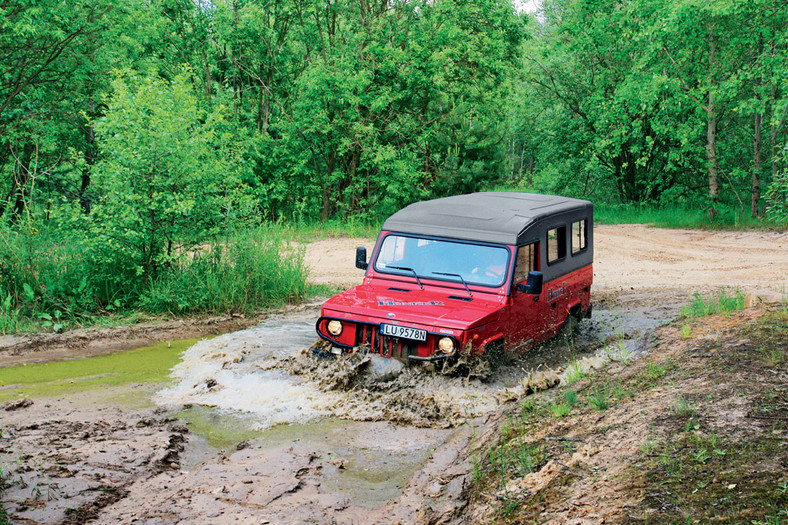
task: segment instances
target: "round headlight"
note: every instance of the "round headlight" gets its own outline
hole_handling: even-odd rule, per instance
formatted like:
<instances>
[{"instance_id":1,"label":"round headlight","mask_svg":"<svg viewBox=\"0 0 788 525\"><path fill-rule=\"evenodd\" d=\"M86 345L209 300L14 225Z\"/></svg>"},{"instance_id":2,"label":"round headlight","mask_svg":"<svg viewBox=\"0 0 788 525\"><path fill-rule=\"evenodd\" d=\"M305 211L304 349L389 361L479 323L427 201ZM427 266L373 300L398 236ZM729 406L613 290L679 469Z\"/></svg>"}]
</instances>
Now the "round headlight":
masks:
<instances>
[{"instance_id":1,"label":"round headlight","mask_svg":"<svg viewBox=\"0 0 788 525\"><path fill-rule=\"evenodd\" d=\"M438 342L438 346L439 350L445 354L452 354L455 350L455 345L454 340L448 337L442 337Z\"/></svg>"},{"instance_id":2,"label":"round headlight","mask_svg":"<svg viewBox=\"0 0 788 525\"><path fill-rule=\"evenodd\" d=\"M327 329L330 334L334 336L338 336L342 333L343 327L341 322L337 320L330 320L327 325Z\"/></svg>"}]
</instances>

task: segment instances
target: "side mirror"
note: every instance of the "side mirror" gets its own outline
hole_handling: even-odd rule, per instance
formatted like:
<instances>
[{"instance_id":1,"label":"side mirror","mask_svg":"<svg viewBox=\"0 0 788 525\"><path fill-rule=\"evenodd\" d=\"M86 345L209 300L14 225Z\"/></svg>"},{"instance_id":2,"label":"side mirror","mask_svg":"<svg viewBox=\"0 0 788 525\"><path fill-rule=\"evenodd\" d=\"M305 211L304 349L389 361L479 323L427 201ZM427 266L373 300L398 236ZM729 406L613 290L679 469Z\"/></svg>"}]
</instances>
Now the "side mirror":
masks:
<instances>
[{"instance_id":1,"label":"side mirror","mask_svg":"<svg viewBox=\"0 0 788 525\"><path fill-rule=\"evenodd\" d=\"M543 273L536 271L529 271L526 284L520 284L516 285L516 289L521 292L534 295L541 295L543 284Z\"/></svg>"},{"instance_id":2,"label":"side mirror","mask_svg":"<svg viewBox=\"0 0 788 525\"><path fill-rule=\"evenodd\" d=\"M356 268L364 270L368 268L366 247L357 247L356 251L355 264Z\"/></svg>"}]
</instances>

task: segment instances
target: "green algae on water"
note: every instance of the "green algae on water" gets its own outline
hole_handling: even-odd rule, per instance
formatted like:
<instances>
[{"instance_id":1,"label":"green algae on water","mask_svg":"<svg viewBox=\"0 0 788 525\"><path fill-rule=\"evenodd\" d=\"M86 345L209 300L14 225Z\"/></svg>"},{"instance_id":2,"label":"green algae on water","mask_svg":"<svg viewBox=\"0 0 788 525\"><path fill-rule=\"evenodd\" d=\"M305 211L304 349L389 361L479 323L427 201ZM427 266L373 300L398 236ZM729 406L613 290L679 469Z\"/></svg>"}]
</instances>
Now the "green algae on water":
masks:
<instances>
[{"instance_id":1,"label":"green algae on water","mask_svg":"<svg viewBox=\"0 0 788 525\"><path fill-rule=\"evenodd\" d=\"M19 365L0 369L0 402L21 397L56 397L68 394L135 383L155 384L167 382L170 371L180 360L181 353L200 339L191 338L182 340L162 343L152 346L118 352L100 356L63 361Z\"/></svg>"}]
</instances>

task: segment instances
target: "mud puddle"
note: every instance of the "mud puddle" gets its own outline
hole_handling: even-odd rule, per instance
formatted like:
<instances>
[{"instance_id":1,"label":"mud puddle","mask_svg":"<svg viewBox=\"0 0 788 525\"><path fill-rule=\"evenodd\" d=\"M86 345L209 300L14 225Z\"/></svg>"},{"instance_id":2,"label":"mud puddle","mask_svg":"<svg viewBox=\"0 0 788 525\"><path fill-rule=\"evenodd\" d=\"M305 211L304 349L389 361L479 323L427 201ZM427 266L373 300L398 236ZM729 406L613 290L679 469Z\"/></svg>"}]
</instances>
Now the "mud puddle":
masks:
<instances>
[{"instance_id":1,"label":"mud puddle","mask_svg":"<svg viewBox=\"0 0 788 525\"><path fill-rule=\"evenodd\" d=\"M314 359L309 349L316 339L313 322L318 315L317 308L267 320L255 327L199 342L184 352L181 361L172 370L173 385L157 393L154 399L158 405L176 411L194 406L211 407L218 414L242 414L247 429L262 431L280 424L303 424L330 417L359 421L387 421L420 427L451 428L490 412L505 401L552 386L557 376L569 363L596 353L603 358L620 358L647 347L642 334L677 315L686 298L682 295L663 292L656 296L640 292L608 298L597 303L591 319L584 320L576 333L560 335L550 342L507 361L492 373L480 378L468 372L452 377L431 372L419 366L403 368L396 362L375 356L352 355L334 359ZM202 428L214 427L218 421L214 422Z\"/></svg>"},{"instance_id":2,"label":"mud puddle","mask_svg":"<svg viewBox=\"0 0 788 525\"><path fill-rule=\"evenodd\" d=\"M179 362L181 353L196 343L198 339L185 339L179 341L162 343L157 345L88 358L25 364L0 369L0 403L17 398L67 397L75 393L95 391L98 397L107 402L116 401L122 406L138 405L151 406L150 396L159 384L169 382L169 370ZM108 388L121 398L117 400L105 399ZM133 390L146 385L147 394L136 395Z\"/></svg>"},{"instance_id":3,"label":"mud puddle","mask_svg":"<svg viewBox=\"0 0 788 525\"><path fill-rule=\"evenodd\" d=\"M317 307L272 318L253 328L178 347L175 343L159 346L155 357L144 353L81 360L76 370L72 362L50 363L57 368L16 367L0 370L1 399L33 398L34 404L3 413L0 457L11 482L4 498L13 517L44 523L77 523L100 516L99 523L155 519L165 523L234 516L285 523L310 521L379 522L414 519L425 498L446 492L452 506L460 497L461 479L471 468L455 463L483 418L507 401L554 384L568 363L623 347L636 352L646 330L676 315L685 296L666 297L664 293L658 299L675 305L675 309L654 311L640 296L630 307L624 295L597 302L593 316L568 343L560 338L502 365L485 381L471 377L446 377L417 367L374 375L368 372L381 364L366 355L337 360L315 360L307 350L314 342Z\"/></svg>"}]
</instances>

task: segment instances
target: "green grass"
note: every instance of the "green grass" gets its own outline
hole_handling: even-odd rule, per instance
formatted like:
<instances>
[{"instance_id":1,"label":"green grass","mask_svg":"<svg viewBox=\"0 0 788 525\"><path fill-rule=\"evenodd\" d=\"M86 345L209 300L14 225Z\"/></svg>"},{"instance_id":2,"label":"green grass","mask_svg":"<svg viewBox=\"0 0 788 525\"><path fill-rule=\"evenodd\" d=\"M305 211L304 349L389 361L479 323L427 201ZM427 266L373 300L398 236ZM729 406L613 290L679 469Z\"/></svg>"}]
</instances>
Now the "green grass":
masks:
<instances>
[{"instance_id":1,"label":"green grass","mask_svg":"<svg viewBox=\"0 0 788 525\"><path fill-rule=\"evenodd\" d=\"M763 438L757 438L745 443L731 441L725 436L694 429L674 435L663 444L651 446L648 477L650 485L646 501L650 508L662 509L654 516L655 523L707 523L711 521L730 523L776 524L788 521L788 495L781 489L785 482L779 472L753 473L752 464L763 460L764 455L774 456L774 444ZM682 509L680 513L664 509Z\"/></svg>"},{"instance_id":2,"label":"green grass","mask_svg":"<svg viewBox=\"0 0 788 525\"><path fill-rule=\"evenodd\" d=\"M567 385L572 384L572 383L584 378L587 375L579 361L575 360L569 366L567 371L566 382Z\"/></svg>"},{"instance_id":3,"label":"green grass","mask_svg":"<svg viewBox=\"0 0 788 525\"><path fill-rule=\"evenodd\" d=\"M596 387L592 392L589 398L589 404L599 411L603 411L610 407L610 395L607 388L603 386L599 387Z\"/></svg>"},{"instance_id":4,"label":"green grass","mask_svg":"<svg viewBox=\"0 0 788 525\"><path fill-rule=\"evenodd\" d=\"M550 406L550 409L556 418L561 418L567 416L571 410L571 407L567 405L562 403L557 404L553 402Z\"/></svg>"},{"instance_id":5,"label":"green grass","mask_svg":"<svg viewBox=\"0 0 788 525\"><path fill-rule=\"evenodd\" d=\"M629 462L635 476L644 475L645 489L636 491L646 499L629 515L647 523L706 523L718 520L725 523L776 524L788 523L788 477L777 466L783 461L784 405L780 375L785 369L785 352L788 329L788 307L772 307L753 321L745 321L722 343L700 339L696 333L688 335L719 351L702 364L695 360L659 357L658 350L643 360L634 360L629 373L604 368L566 388L566 383L554 390L529 396L520 403L519 410L506 419L507 430L496 443L474 461L474 486L496 513L489 523L538 522L550 510L562 507L561 492L579 477L595 476L595 467L586 470L581 462L569 466L575 440L588 442L614 428L626 431L628 423L620 420L622 414L630 414L637 421L650 425L645 432L634 427L631 432L642 431L638 454ZM522 477L535 460L563 462L567 458L567 473L533 494L512 481ZM738 404L750 397L746 411L720 415L730 403L733 391ZM702 391L689 391L686 385L676 389L677 383L698 375ZM640 396L659 403L659 410L646 410L638 403L625 403ZM527 458L530 453L531 461L518 463L517 456ZM731 417L745 418L730 426ZM612 410L623 405L626 411ZM673 334L671 341L682 341ZM715 422L721 417L725 424Z\"/></svg>"},{"instance_id":6,"label":"green grass","mask_svg":"<svg viewBox=\"0 0 788 525\"><path fill-rule=\"evenodd\" d=\"M782 230L788 228L788 221L776 222L768 218L752 218L749 207L744 207L737 202L725 202L716 204L718 214L712 222L708 217L708 204L702 200L695 202L686 202L680 205L662 206L656 204L634 203L625 204L605 202L600 198L569 195L594 202L594 220L596 224L648 224L658 227L667 228L739 230L744 229L759 229ZM519 191L545 193L538 188L520 188L516 189L500 183L488 191Z\"/></svg>"},{"instance_id":7,"label":"green grass","mask_svg":"<svg viewBox=\"0 0 788 525\"><path fill-rule=\"evenodd\" d=\"M183 257L167 271L151 283L150 288L142 295L139 306L146 311L153 313L220 313L238 311L251 312L258 308L273 307L290 302L298 302L306 296L306 282L307 270L304 264L302 249L289 246L282 235L265 229L256 229L237 233L223 242L213 243L203 247L191 257Z\"/></svg>"},{"instance_id":8,"label":"green grass","mask_svg":"<svg viewBox=\"0 0 788 525\"><path fill-rule=\"evenodd\" d=\"M0 227L0 334L46 331L61 331L84 326L127 324L145 315L225 314L235 312L251 313L257 310L301 301L309 296L326 295L333 291L328 287L311 287L307 285L307 269L303 261L304 249L296 239L310 237L310 230L267 225L229 233L191 250L179 252L176 245L171 263L161 266L156 277L146 280L137 275L124 276L116 258L102 258L107 249L93 246L88 238L73 233L46 229ZM128 285L118 285L125 278Z\"/></svg>"},{"instance_id":9,"label":"green grass","mask_svg":"<svg viewBox=\"0 0 788 525\"><path fill-rule=\"evenodd\" d=\"M344 220L332 220L320 222L302 222L288 223L280 222L275 224L276 228L284 235L297 242L306 243L332 238L363 238L376 239L381 230L382 222L367 222L352 218Z\"/></svg>"},{"instance_id":10,"label":"green grass","mask_svg":"<svg viewBox=\"0 0 788 525\"><path fill-rule=\"evenodd\" d=\"M649 224L653 226L665 228L704 229L775 229L780 230L788 228L788 223L778 223L762 218L752 218L748 209L743 212L740 208L723 204L718 206L719 215L714 221L710 221L706 210L702 205L687 207L661 207L654 205L620 204L609 204L599 203L594 210L594 219L596 224Z\"/></svg>"},{"instance_id":11,"label":"green grass","mask_svg":"<svg viewBox=\"0 0 788 525\"><path fill-rule=\"evenodd\" d=\"M709 296L704 296L696 292L688 304L682 307L682 316L687 318L694 317L702 317L722 312L729 312L743 309L746 296L744 292L738 289L732 290L723 287L717 294ZM689 337L689 333L685 334L685 330L682 326L682 337Z\"/></svg>"}]
</instances>

